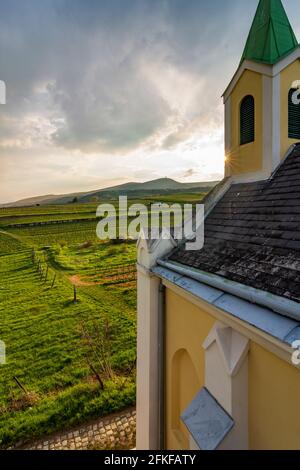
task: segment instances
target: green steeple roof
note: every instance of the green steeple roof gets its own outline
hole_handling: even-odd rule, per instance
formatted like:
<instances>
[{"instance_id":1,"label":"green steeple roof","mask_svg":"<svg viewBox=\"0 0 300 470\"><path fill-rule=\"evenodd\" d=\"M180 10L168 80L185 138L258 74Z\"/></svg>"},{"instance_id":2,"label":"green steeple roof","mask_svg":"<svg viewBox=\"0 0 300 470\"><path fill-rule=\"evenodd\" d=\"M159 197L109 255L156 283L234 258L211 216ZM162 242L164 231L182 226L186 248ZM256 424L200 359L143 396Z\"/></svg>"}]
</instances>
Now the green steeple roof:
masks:
<instances>
[{"instance_id":1,"label":"green steeple roof","mask_svg":"<svg viewBox=\"0 0 300 470\"><path fill-rule=\"evenodd\" d=\"M273 65L284 56L298 47L298 42L291 26L289 20L282 4L281 0L260 0L252 26L246 44L241 61L247 59Z\"/></svg>"}]
</instances>

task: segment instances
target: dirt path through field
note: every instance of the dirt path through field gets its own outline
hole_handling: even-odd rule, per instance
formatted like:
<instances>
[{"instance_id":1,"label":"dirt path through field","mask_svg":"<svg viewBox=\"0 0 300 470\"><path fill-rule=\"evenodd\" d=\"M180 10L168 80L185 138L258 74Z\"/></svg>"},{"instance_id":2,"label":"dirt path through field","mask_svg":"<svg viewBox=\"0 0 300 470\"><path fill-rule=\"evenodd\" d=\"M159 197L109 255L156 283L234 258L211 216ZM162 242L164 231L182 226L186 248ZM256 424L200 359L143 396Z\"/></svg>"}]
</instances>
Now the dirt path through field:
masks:
<instances>
[{"instance_id":1,"label":"dirt path through field","mask_svg":"<svg viewBox=\"0 0 300 470\"><path fill-rule=\"evenodd\" d=\"M23 243L24 243L23 239L20 237L14 234L12 234L9 232L3 231L5 230L0 230L0 234L2 234L10 237Z\"/></svg>"},{"instance_id":2,"label":"dirt path through field","mask_svg":"<svg viewBox=\"0 0 300 470\"><path fill-rule=\"evenodd\" d=\"M82 280L80 276L78 275L74 275L69 277L69 281L74 285L78 287L81 286L91 286L99 284L101 284L101 282L97 283L98 282L90 282Z\"/></svg>"}]
</instances>

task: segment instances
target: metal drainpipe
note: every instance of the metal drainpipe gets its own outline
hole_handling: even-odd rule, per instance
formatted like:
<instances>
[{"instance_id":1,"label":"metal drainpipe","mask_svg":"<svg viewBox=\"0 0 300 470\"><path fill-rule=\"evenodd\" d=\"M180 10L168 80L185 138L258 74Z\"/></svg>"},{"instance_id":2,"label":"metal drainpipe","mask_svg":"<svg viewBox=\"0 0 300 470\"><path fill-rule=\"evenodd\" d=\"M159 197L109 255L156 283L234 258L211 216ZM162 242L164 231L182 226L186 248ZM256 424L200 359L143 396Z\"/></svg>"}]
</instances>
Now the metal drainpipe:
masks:
<instances>
[{"instance_id":1,"label":"metal drainpipe","mask_svg":"<svg viewBox=\"0 0 300 470\"><path fill-rule=\"evenodd\" d=\"M159 378L158 382L159 410L159 450L164 450L165 446L165 390L164 381L165 383L165 286L160 282L159 291L158 321L158 372Z\"/></svg>"}]
</instances>

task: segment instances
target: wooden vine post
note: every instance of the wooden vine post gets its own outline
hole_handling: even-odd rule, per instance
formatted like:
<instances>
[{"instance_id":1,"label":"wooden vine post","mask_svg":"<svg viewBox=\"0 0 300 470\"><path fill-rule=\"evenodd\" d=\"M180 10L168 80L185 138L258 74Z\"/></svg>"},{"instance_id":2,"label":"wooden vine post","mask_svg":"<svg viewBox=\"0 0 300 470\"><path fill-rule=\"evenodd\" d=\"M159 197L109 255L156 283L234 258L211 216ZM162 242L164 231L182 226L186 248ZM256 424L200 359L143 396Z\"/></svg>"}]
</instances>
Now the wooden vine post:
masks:
<instances>
[{"instance_id":1,"label":"wooden vine post","mask_svg":"<svg viewBox=\"0 0 300 470\"><path fill-rule=\"evenodd\" d=\"M44 282L45 284L47 282L49 267L48 265L47 265L45 277Z\"/></svg>"},{"instance_id":2,"label":"wooden vine post","mask_svg":"<svg viewBox=\"0 0 300 470\"><path fill-rule=\"evenodd\" d=\"M75 283L73 287L74 287L74 303L78 302L77 301L77 289Z\"/></svg>"}]
</instances>

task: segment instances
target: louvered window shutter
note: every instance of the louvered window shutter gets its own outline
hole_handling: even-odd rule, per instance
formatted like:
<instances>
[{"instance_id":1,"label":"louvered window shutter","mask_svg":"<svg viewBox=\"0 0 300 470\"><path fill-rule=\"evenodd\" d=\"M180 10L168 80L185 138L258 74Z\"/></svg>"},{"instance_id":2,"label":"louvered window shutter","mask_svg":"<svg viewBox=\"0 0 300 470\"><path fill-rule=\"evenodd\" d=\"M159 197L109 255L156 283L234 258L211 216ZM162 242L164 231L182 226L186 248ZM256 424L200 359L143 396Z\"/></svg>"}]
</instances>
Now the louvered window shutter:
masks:
<instances>
[{"instance_id":1,"label":"louvered window shutter","mask_svg":"<svg viewBox=\"0 0 300 470\"><path fill-rule=\"evenodd\" d=\"M288 102L288 130L289 138L295 139L299 139L300 141L300 104L294 104L293 101L293 93L298 90L294 89L290 89L289 93ZM299 98L299 95L296 97Z\"/></svg>"},{"instance_id":2,"label":"louvered window shutter","mask_svg":"<svg viewBox=\"0 0 300 470\"><path fill-rule=\"evenodd\" d=\"M242 145L253 142L255 139L255 104L253 96L249 95L242 100L240 110L240 144Z\"/></svg>"}]
</instances>

